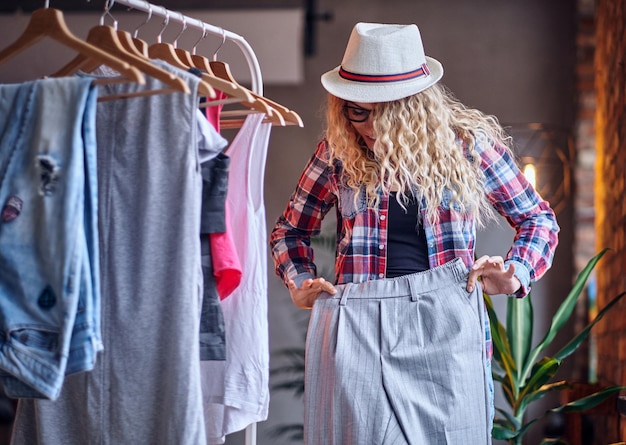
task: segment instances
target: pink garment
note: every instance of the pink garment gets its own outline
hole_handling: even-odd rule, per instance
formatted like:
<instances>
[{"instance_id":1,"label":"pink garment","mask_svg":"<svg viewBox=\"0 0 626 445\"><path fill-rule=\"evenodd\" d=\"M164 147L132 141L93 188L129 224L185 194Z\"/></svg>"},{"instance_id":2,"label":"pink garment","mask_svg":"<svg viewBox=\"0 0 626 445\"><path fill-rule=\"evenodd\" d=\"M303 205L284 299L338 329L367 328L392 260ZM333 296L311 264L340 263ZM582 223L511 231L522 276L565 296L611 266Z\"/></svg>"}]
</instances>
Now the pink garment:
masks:
<instances>
[{"instance_id":1,"label":"pink garment","mask_svg":"<svg viewBox=\"0 0 626 445\"><path fill-rule=\"evenodd\" d=\"M228 209L226 205L225 219L226 227L226 232L209 233L209 239L210 243L213 272L219 297L222 301L231 294L239 285L241 281L242 270L231 234L232 230L230 224ZM219 134L220 130L220 114L224 105L220 104L215 106L207 106L205 109L206 118ZM214 100L220 100L225 98L226 94L222 91L216 90L216 97L213 99L206 99L208 103Z\"/></svg>"},{"instance_id":2,"label":"pink garment","mask_svg":"<svg viewBox=\"0 0 626 445\"><path fill-rule=\"evenodd\" d=\"M210 105L205 108L205 113L208 121L211 123L218 133L220 133L220 115L223 108L223 104L218 104L220 105L210 106ZM206 98L207 103L211 103L209 102L219 100L226 98L228 96L223 92L215 89L216 97L214 98Z\"/></svg>"},{"instance_id":3,"label":"pink garment","mask_svg":"<svg viewBox=\"0 0 626 445\"><path fill-rule=\"evenodd\" d=\"M212 233L209 234L213 272L220 300L223 300L231 294L240 284L242 275L242 269L232 237L232 231L230 223L228 205L225 209L226 232Z\"/></svg>"}]
</instances>

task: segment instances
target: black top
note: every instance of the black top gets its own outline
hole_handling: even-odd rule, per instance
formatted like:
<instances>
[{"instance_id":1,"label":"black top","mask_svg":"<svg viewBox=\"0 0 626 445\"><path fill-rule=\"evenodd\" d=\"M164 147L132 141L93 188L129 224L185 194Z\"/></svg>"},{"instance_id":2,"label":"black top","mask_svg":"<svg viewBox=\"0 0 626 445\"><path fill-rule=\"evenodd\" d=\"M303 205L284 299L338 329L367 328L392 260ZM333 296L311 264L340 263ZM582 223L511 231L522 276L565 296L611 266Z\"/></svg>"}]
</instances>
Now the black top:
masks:
<instances>
[{"instance_id":1,"label":"black top","mask_svg":"<svg viewBox=\"0 0 626 445\"><path fill-rule=\"evenodd\" d=\"M419 207L416 202L409 202L406 212L397 201L395 193L391 193L389 200L388 219L387 262L386 277L391 278L422 271L429 269L428 253L425 233L419 217Z\"/></svg>"}]
</instances>

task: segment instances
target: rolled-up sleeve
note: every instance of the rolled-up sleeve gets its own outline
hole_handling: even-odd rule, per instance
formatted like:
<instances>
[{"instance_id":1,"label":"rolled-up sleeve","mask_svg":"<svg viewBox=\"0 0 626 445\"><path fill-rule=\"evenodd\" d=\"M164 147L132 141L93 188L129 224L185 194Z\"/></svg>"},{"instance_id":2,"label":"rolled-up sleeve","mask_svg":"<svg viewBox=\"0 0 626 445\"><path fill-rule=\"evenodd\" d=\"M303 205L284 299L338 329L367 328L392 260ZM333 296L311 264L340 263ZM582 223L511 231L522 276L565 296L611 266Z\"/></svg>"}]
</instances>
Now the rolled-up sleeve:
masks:
<instances>
[{"instance_id":1,"label":"rolled-up sleeve","mask_svg":"<svg viewBox=\"0 0 626 445\"><path fill-rule=\"evenodd\" d=\"M559 228L554 212L549 203L539 195L520 170L508 150L498 144L492 145L483 141L475 147L481 158L481 167L485 176L485 185L488 197L493 206L507 221L515 231L513 243L505 258L505 263L509 266L514 264L516 277L520 280L522 286L514 296L523 297L529 293L531 283L541 278L551 266L558 241Z\"/></svg>"},{"instance_id":2,"label":"rolled-up sleeve","mask_svg":"<svg viewBox=\"0 0 626 445\"><path fill-rule=\"evenodd\" d=\"M284 211L277 221L270 235L270 246L277 275L286 283L290 279L294 280L298 286L307 278L312 278L316 276L317 270L314 261L314 254L311 244L310 238L319 234L323 218L336 202L336 196L332 191L330 169L328 165L328 158L326 142L322 141L305 167L294 192L291 196Z\"/></svg>"}]
</instances>

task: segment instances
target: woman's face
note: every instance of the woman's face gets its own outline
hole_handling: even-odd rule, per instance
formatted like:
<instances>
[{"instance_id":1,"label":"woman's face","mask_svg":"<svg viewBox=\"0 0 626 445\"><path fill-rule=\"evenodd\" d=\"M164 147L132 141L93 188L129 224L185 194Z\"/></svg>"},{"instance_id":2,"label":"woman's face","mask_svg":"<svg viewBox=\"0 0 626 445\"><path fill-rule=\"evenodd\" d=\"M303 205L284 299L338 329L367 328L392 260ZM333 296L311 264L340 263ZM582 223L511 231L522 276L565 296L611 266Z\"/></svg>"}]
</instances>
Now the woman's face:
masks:
<instances>
[{"instance_id":1,"label":"woman's face","mask_svg":"<svg viewBox=\"0 0 626 445\"><path fill-rule=\"evenodd\" d=\"M372 122L371 112L374 108L375 104L371 103L361 103L348 101L344 105L344 114L355 130L363 139L370 150L372 150L376 139Z\"/></svg>"}]
</instances>

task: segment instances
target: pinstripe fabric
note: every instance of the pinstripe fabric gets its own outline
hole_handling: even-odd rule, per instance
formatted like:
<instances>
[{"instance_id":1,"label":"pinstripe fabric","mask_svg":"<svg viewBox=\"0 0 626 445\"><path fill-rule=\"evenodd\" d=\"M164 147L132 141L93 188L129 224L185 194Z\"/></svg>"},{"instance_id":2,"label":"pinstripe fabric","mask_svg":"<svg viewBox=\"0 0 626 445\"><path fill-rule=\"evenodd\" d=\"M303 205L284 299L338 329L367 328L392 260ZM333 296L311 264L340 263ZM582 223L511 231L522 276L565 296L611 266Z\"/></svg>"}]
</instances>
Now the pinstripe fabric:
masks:
<instances>
[{"instance_id":1,"label":"pinstripe fabric","mask_svg":"<svg viewBox=\"0 0 626 445\"><path fill-rule=\"evenodd\" d=\"M480 286L472 293L466 293L467 269L460 258L428 271L396 278L338 286L339 294L332 296L326 294L316 301L311 315L306 348L305 405L305 445L389 445L490 444L490 397L488 387L482 294Z\"/></svg>"}]
</instances>

